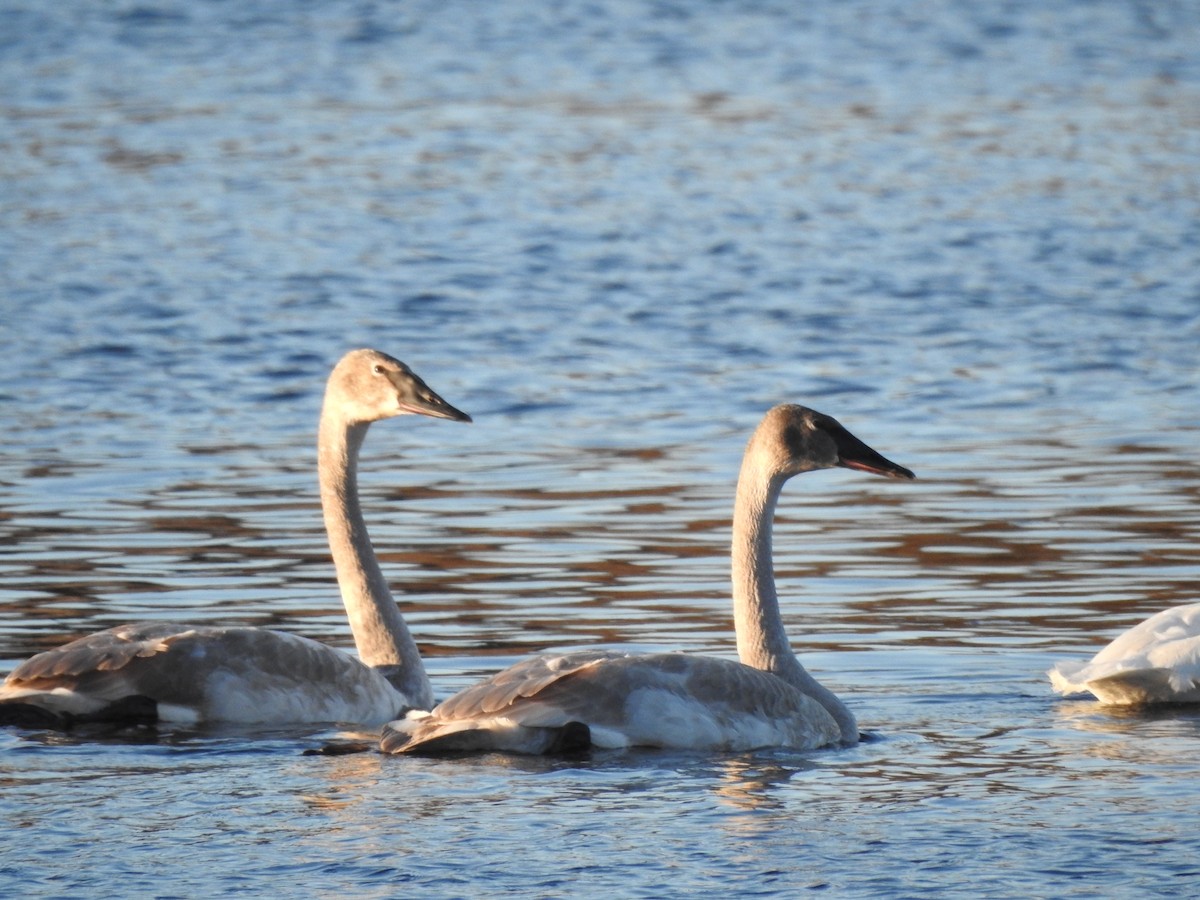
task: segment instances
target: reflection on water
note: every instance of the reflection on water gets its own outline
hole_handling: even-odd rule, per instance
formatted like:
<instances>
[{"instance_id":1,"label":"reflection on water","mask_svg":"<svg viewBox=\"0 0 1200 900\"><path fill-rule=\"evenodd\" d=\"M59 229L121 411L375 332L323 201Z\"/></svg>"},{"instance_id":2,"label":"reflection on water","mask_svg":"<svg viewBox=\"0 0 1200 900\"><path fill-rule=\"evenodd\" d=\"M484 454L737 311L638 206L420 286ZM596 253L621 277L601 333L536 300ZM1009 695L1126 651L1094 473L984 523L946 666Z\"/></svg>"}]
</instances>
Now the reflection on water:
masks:
<instances>
[{"instance_id":1,"label":"reflection on water","mask_svg":"<svg viewBox=\"0 0 1200 900\"><path fill-rule=\"evenodd\" d=\"M553 890L565 858L604 887L637 873L643 888L700 886L715 877L768 878L790 887L859 883L883 894L937 889L965 868L1002 895L1010 887L987 873L1013 854L1043 879L1106 877L1113 864L1135 873L1149 862L1141 847L1191 848L1191 793L1182 787L1198 734L1194 712L1125 713L1052 698L1042 673L1054 656L1087 653L1152 610L1193 599L1198 558L1196 506L1153 497L1164 482L1191 497L1200 478L1188 460L1122 449L1075 473L1065 498L1041 472L1009 466L1004 480L928 477L898 490L833 472L795 479L781 502L775 549L789 627L802 658L848 701L874 739L841 754L767 754L710 759L651 753L613 754L563 761L494 756L463 760L296 756L334 735L325 731L254 735L4 736L6 797L31 815L25 825L54 847L82 836L44 801L65 792L84 823L121 793L154 794L168 772L176 791L222 799L174 803L172 815L148 817L118 802L116 833L182 865L185 842L204 838L207 859L229 859L245 877L282 875L379 888L412 881L450 895L486 881L519 892L530 886L501 863L467 873L433 862L457 851L482 860L520 859ZM365 489L376 544L442 695L546 647L603 644L733 655L727 556L730 486L682 449L647 463L665 482L658 488L626 458L583 454L580 470L598 471L612 458L611 488L474 488L462 481L408 489L378 464ZM37 518L20 513L21 540L5 553L9 592L0 629L13 660L74 634L136 616L247 622L289 629L351 647L307 479L279 486L269 470L258 490L247 471L216 514L221 482L192 481L188 489L118 503L119 517L80 519L43 496ZM1148 817L1153 824L1128 825L1118 846L1073 824L1092 820L1099 801L1110 815ZM1136 509L1113 504L1109 488L1127 482L1143 484L1148 500ZM1055 833L1070 826L1058 854L1017 837L1022 829ZM251 830L289 855L238 848L235 835ZM264 824L282 808L295 822L283 830ZM1110 862L1069 862L1102 846ZM1200 878L1197 868L1180 862L1171 877ZM919 434L905 462L924 456ZM1131 875L1123 883L1143 890L1149 882ZM367 453L383 444L377 428Z\"/></svg>"},{"instance_id":2,"label":"reflection on water","mask_svg":"<svg viewBox=\"0 0 1200 900\"><path fill-rule=\"evenodd\" d=\"M901 490L864 487L850 476L814 474L789 487L780 503L775 563L797 639L823 650L890 646L986 646L996 641L1046 647L1094 643L1158 609L1192 601L1200 572L1198 466L1165 454L1157 468L1129 449L1103 458L1092 474L1076 471L1064 498L1060 480L1037 491L1040 472L1007 474L1008 484L1020 483L1018 502L988 482L927 479ZM727 579L731 476L716 480L681 452L656 470L675 481L662 487L614 486L608 490L474 489L465 484L380 490L367 503L377 548L397 596L415 623L427 656L517 654L565 644L652 643L698 650L731 649ZM122 497L111 515L45 508L35 517L13 508L4 566L7 594L0 626L6 657L22 657L71 635L142 617L238 622L297 630L340 644L349 641L310 483L275 485L226 493L223 485L198 482L173 488L170 497ZM1138 484L1138 503L1113 503L1115 484Z\"/></svg>"},{"instance_id":3,"label":"reflection on water","mask_svg":"<svg viewBox=\"0 0 1200 900\"><path fill-rule=\"evenodd\" d=\"M388 897L403 883L449 897L481 889L557 894L581 877L605 891L635 882L643 895L704 890L716 880L735 889L844 887L879 896L940 891L968 876L984 895L1022 896L1043 885L1115 881L1117 892L1151 893L1158 879L1197 880L1191 765L1198 733L1195 712L1124 713L1053 698L1042 673L1056 657L1090 654L1120 630L1160 608L1194 600L1200 563L1200 469L1187 454L1153 443L1029 442L1020 454L914 430L875 439L871 422L842 417L921 477L899 486L828 471L793 480L781 499L774 548L787 623L801 658L850 704L873 739L841 754L767 754L713 759L650 753L599 755L574 760L299 757L299 750L347 736L335 732L0 735L5 799L38 846L4 853L14 880L60 871L53 854L74 854L73 871L127 872L131 891L153 886L136 863L118 867L90 837L101 825L114 846L133 845L183 873L183 883L207 890L282 878ZM730 500L743 435L727 430L651 454L561 445L526 457L520 444L428 443L430 430L379 425L366 442L363 493L376 547L442 696L533 651L596 644L734 655L727 577ZM76 635L137 617L269 625L352 648L320 524L303 415L294 440L279 447L237 444L234 467L218 452L203 455L184 481L134 472L107 452L5 475L0 654L9 664ZM500 473L495 479L476 456L485 445ZM145 798L167 796L164 811L146 814Z\"/></svg>"},{"instance_id":4,"label":"reflection on water","mask_svg":"<svg viewBox=\"0 0 1200 900\"><path fill-rule=\"evenodd\" d=\"M715 758L633 753L565 760L300 757L338 731L70 735L0 732L1 802L14 839L0 851L0 895L160 895L164 871L181 895L279 891L282 883L358 897L599 894L638 897L830 890L839 896L1160 896L1196 894L1196 712L1120 713L1053 697L1043 673L1056 658L1087 655L1153 611L1200 598L1200 464L1196 463L1200 187L1195 4L727 3L444 4L92 4L68 2L5 9L0 112L0 414L0 669L82 633L133 619L256 623L352 647L321 528L312 447L325 368L351 345L374 345L401 357L476 422L466 429L398 419L374 427L364 448L362 487L374 542L441 695L540 649L599 644L732 655L727 528L740 450L760 415L775 402L803 402L830 414L921 479L901 486L830 471L790 482L780 504L774 551L788 626L802 659L851 706L874 739L846 752Z\"/></svg>"}]
</instances>

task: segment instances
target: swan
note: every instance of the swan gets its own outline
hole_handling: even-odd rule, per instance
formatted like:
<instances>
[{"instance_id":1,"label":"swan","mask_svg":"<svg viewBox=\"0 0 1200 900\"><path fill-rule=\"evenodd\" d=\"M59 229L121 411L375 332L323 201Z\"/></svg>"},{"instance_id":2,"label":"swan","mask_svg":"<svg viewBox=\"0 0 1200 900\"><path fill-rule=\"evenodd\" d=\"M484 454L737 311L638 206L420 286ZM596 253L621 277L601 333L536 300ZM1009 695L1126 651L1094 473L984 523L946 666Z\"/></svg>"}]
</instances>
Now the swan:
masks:
<instances>
[{"instance_id":1,"label":"swan","mask_svg":"<svg viewBox=\"0 0 1200 900\"><path fill-rule=\"evenodd\" d=\"M1059 662L1047 672L1055 691L1065 695L1091 693L1103 704L1121 706L1200 703L1200 602L1160 611L1116 638L1087 662L1073 661Z\"/></svg>"},{"instance_id":2,"label":"swan","mask_svg":"<svg viewBox=\"0 0 1200 900\"><path fill-rule=\"evenodd\" d=\"M390 593L371 544L361 513L356 476L359 451L371 422L409 413L470 423L470 417L447 403L401 361L373 349L350 350L336 365L328 379L319 423L318 464L323 515L343 600L358 650L359 659L324 644L291 634L248 626L195 626L156 622L123 625L90 635L32 657L10 673L0 689L0 723L65 728L82 721L275 724L318 722L343 722L377 726L414 707L428 709L433 705L432 691L414 641Z\"/></svg>"},{"instance_id":3,"label":"swan","mask_svg":"<svg viewBox=\"0 0 1200 900\"><path fill-rule=\"evenodd\" d=\"M734 510L732 554L734 619L740 661L678 653L639 654L605 650L587 650L527 659L445 700L430 712L417 712L385 726L379 746L383 752L427 754L478 751L548 754L598 748L648 747L687 750L740 751L772 747L804 749L857 743L859 734L855 718L841 701L806 671L792 651L781 618L773 574L771 537L774 508L784 483L796 473L839 466L895 478L914 479L913 472L882 457L829 416L798 405L781 405L770 409L750 439L741 467Z\"/></svg>"}]
</instances>

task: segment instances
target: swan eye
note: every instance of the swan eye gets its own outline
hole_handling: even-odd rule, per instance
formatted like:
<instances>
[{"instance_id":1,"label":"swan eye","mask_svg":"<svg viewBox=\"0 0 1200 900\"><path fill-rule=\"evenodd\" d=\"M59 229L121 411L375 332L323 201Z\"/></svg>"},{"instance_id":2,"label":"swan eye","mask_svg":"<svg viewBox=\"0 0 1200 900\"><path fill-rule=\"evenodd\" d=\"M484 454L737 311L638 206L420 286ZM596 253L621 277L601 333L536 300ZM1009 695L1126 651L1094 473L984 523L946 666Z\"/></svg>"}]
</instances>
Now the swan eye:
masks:
<instances>
[{"instance_id":1,"label":"swan eye","mask_svg":"<svg viewBox=\"0 0 1200 900\"><path fill-rule=\"evenodd\" d=\"M374 374L379 375L383 375L385 372L385 368L381 363L376 363L373 367Z\"/></svg>"}]
</instances>

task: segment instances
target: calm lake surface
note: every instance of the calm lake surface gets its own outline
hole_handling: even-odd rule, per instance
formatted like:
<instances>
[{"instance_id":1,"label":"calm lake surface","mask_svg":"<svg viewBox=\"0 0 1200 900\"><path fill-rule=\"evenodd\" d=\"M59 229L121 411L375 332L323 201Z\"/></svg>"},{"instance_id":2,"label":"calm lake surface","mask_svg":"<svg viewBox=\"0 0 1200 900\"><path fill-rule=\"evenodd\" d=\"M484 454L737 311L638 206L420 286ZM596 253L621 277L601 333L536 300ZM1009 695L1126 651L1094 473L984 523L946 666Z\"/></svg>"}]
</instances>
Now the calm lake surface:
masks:
<instances>
[{"instance_id":1,"label":"calm lake surface","mask_svg":"<svg viewBox=\"0 0 1200 900\"><path fill-rule=\"evenodd\" d=\"M801 660L847 701L873 739L849 751L722 756L631 753L565 761L302 756L345 731L173 732L116 739L0 731L0 895L32 897L350 896L391 898L764 896L1187 897L1200 893L1200 710L1123 714L1053 696L1043 672L1056 659L1087 655L1153 611L1200 599L1200 12L1195 2L570 2L0 2L0 415L0 669L85 632L137 619L261 624L353 649L324 542L315 483L315 424L327 368L350 346L373 345L405 360L475 424L406 419L377 424L365 445L362 493L376 547L442 696L533 651L599 645L734 655L727 558L734 480L745 439L770 405L799 401L831 414L920 479L905 485L838 471L794 479L780 504L774 553L789 629Z\"/></svg>"}]
</instances>

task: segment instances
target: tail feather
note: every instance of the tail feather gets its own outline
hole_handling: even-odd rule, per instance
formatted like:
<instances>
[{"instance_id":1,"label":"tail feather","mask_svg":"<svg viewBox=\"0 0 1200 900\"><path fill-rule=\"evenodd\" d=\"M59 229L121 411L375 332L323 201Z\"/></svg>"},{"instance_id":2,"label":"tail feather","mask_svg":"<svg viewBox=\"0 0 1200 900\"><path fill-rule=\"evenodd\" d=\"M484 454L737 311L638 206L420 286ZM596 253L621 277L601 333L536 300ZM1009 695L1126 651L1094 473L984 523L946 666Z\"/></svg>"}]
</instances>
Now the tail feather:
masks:
<instances>
[{"instance_id":1,"label":"tail feather","mask_svg":"<svg viewBox=\"0 0 1200 900\"><path fill-rule=\"evenodd\" d=\"M1047 672L1053 688L1057 693L1068 695L1088 693L1089 689L1080 677L1080 672L1086 665L1075 661L1064 661L1058 663Z\"/></svg>"}]
</instances>

